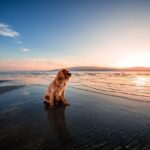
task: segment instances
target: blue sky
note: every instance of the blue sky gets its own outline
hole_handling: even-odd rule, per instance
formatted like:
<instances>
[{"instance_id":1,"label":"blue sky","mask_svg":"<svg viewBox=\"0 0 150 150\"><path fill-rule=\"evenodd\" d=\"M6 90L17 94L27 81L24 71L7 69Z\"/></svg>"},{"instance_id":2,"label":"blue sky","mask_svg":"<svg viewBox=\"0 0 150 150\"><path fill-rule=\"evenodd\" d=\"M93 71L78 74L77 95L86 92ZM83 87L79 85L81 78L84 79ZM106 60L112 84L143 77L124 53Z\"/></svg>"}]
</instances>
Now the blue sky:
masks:
<instances>
[{"instance_id":1,"label":"blue sky","mask_svg":"<svg viewBox=\"0 0 150 150\"><path fill-rule=\"evenodd\" d=\"M137 62L150 53L150 47L149 43L150 37L150 1L140 0L142 1L134 0L72 0L65 1L63 0L7 0L0 0L0 66L1 70L10 70L51 69L58 67L86 65L103 66L119 66L120 63L122 66L129 65L127 66L138 65ZM135 59L133 65L130 61ZM140 55L144 56L141 58L138 56ZM136 53L137 57L133 58ZM144 63L140 65L146 65ZM150 63L146 64L150 65Z\"/></svg>"}]
</instances>

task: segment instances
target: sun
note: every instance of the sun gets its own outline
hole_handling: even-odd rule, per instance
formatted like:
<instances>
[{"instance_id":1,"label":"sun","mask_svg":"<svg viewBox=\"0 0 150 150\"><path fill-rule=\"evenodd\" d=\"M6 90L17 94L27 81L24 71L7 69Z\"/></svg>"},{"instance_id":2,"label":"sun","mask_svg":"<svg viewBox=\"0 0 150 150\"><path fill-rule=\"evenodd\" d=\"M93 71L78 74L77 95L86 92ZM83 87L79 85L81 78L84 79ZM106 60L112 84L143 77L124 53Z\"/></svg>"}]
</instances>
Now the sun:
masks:
<instances>
[{"instance_id":1,"label":"sun","mask_svg":"<svg viewBox=\"0 0 150 150\"><path fill-rule=\"evenodd\" d=\"M139 54L134 54L127 56L120 61L120 62L115 65L118 67L150 67L150 52L149 54L147 53L137 53Z\"/></svg>"}]
</instances>

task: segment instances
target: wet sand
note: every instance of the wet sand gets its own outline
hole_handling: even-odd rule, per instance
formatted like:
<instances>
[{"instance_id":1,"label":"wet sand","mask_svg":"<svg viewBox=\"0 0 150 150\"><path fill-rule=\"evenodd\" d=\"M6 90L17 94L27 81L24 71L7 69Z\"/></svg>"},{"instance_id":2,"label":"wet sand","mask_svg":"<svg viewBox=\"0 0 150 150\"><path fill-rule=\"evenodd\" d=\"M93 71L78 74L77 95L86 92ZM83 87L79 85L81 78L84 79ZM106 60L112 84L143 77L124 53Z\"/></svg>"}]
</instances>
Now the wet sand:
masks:
<instances>
[{"instance_id":1,"label":"wet sand","mask_svg":"<svg viewBox=\"0 0 150 150\"><path fill-rule=\"evenodd\" d=\"M122 98L103 95L69 87L68 86L67 95L68 100L71 105L66 107L59 107L51 111L48 106L43 103L43 95L47 87L48 86L34 86L22 87L15 86L13 87L5 87L5 93L0 87L0 150L46 150L60 149L61 150L70 150L74 149L85 150L93 150L97 149L106 150L122 150L126 149L131 150L150 150L150 102L138 102Z\"/></svg>"},{"instance_id":2,"label":"wet sand","mask_svg":"<svg viewBox=\"0 0 150 150\"><path fill-rule=\"evenodd\" d=\"M23 85L14 85L16 86L13 85L11 86L4 86L0 87L0 95L4 93L8 93L7 92L15 90L21 88L26 87Z\"/></svg>"},{"instance_id":3,"label":"wet sand","mask_svg":"<svg viewBox=\"0 0 150 150\"><path fill-rule=\"evenodd\" d=\"M9 80L0 80L0 83L11 81Z\"/></svg>"}]
</instances>

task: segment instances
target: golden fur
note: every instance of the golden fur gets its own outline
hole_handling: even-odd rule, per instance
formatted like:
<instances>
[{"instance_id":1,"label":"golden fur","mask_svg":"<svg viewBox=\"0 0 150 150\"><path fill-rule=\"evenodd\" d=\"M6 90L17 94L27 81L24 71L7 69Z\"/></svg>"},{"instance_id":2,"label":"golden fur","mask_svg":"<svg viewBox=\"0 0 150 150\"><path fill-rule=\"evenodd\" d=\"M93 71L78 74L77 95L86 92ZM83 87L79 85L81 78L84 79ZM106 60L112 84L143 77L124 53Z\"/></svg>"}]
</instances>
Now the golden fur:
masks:
<instances>
[{"instance_id":1,"label":"golden fur","mask_svg":"<svg viewBox=\"0 0 150 150\"><path fill-rule=\"evenodd\" d=\"M60 101L64 104L62 105L69 105L69 104L66 99L65 97L65 93L67 84L68 81L71 76L71 72L70 74L69 70L65 69L60 70L57 74L56 77L49 86L47 91L45 95L45 101L43 101L50 104L50 107L54 107L54 105L57 105Z\"/></svg>"}]
</instances>

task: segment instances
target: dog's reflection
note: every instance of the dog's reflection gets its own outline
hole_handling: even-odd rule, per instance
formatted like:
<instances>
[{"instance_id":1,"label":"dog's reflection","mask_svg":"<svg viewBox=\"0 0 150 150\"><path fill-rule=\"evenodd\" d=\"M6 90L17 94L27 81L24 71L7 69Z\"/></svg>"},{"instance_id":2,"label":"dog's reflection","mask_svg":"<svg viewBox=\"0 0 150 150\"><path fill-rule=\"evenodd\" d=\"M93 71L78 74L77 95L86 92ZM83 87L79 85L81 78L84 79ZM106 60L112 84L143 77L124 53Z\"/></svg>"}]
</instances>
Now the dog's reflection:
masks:
<instances>
[{"instance_id":1,"label":"dog's reflection","mask_svg":"<svg viewBox=\"0 0 150 150\"><path fill-rule=\"evenodd\" d=\"M58 107L54 109L50 109L49 106L50 105L45 104L45 110L47 111L48 117L49 122L58 138L59 141L62 147L67 149L72 146L71 142L72 140L70 131L67 127L65 116L65 111L67 107L66 106Z\"/></svg>"}]
</instances>

